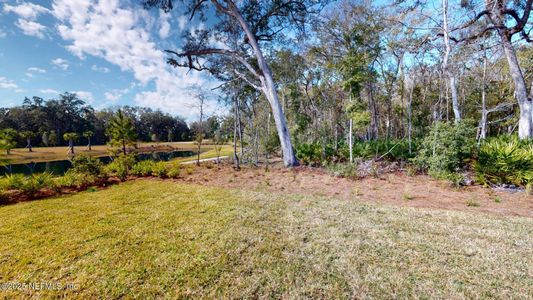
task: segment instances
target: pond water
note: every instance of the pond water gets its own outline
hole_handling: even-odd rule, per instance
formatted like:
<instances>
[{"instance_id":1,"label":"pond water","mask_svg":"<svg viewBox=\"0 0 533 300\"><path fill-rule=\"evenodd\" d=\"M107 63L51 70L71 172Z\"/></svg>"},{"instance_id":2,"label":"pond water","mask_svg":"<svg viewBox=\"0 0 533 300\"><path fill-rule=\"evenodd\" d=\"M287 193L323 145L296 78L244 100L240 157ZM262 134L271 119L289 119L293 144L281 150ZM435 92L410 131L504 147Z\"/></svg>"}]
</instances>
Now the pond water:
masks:
<instances>
[{"instance_id":1,"label":"pond water","mask_svg":"<svg viewBox=\"0 0 533 300\"><path fill-rule=\"evenodd\" d=\"M66 171L72 167L71 160L58 160L55 161L31 163L17 164L13 164L0 167L0 175L13 174L21 174L30 175L34 173L39 173L48 172L57 175L63 175ZM193 151L171 151L169 152L163 152L141 153L137 154L138 159L141 160L168 161L175 158L192 156L197 153ZM102 163L106 164L112 161L111 157L108 156L104 157L99 157Z\"/></svg>"}]
</instances>

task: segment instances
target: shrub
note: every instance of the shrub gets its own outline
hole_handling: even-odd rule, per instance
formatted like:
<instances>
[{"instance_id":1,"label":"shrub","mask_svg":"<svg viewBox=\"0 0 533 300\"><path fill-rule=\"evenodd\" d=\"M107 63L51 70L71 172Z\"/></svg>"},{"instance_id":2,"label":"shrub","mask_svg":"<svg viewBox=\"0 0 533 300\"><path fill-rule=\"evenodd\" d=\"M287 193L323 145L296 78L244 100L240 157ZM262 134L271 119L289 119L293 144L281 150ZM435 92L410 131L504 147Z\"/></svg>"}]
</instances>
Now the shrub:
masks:
<instances>
[{"instance_id":1,"label":"shrub","mask_svg":"<svg viewBox=\"0 0 533 300\"><path fill-rule=\"evenodd\" d=\"M156 164L154 161L148 160L144 160L146 161L141 161L132 166L131 170L131 174L137 176L144 176L142 177L154 175L153 174Z\"/></svg>"},{"instance_id":2,"label":"shrub","mask_svg":"<svg viewBox=\"0 0 533 300\"><path fill-rule=\"evenodd\" d=\"M485 184L511 184L523 186L533 183L533 141L520 141L517 137L511 138L504 137L492 139L482 144L478 152L477 159L474 163L474 169L478 181Z\"/></svg>"},{"instance_id":3,"label":"shrub","mask_svg":"<svg viewBox=\"0 0 533 300\"><path fill-rule=\"evenodd\" d=\"M77 186L78 181L79 182L78 178L80 174L72 172L69 169L63 176L56 178L55 183L56 190L59 190L64 187L72 187Z\"/></svg>"},{"instance_id":4,"label":"shrub","mask_svg":"<svg viewBox=\"0 0 533 300\"><path fill-rule=\"evenodd\" d=\"M304 143L297 145L296 150L296 156L302 164L307 165L319 165L322 160L322 147L316 143L312 143L308 144Z\"/></svg>"},{"instance_id":5,"label":"shrub","mask_svg":"<svg viewBox=\"0 0 533 300\"><path fill-rule=\"evenodd\" d=\"M159 162L154 164L153 175L163 178L167 177L168 168L167 167L167 163L165 162Z\"/></svg>"},{"instance_id":6,"label":"shrub","mask_svg":"<svg viewBox=\"0 0 533 300\"><path fill-rule=\"evenodd\" d=\"M97 179L95 175L78 173L71 170L69 170L62 176L55 179L55 186L56 190L65 187L71 187L79 188L91 185L95 183Z\"/></svg>"},{"instance_id":7,"label":"shrub","mask_svg":"<svg viewBox=\"0 0 533 300\"><path fill-rule=\"evenodd\" d=\"M105 166L106 173L112 174L117 176L122 182L126 179L131 169L136 163L136 156L133 154L121 154L115 158L112 162Z\"/></svg>"},{"instance_id":8,"label":"shrub","mask_svg":"<svg viewBox=\"0 0 533 300\"><path fill-rule=\"evenodd\" d=\"M84 174L88 174L97 176L101 174L102 167L102 163L98 158L94 158L84 155L76 155L72 160L72 166L71 170L76 173Z\"/></svg>"},{"instance_id":9,"label":"shrub","mask_svg":"<svg viewBox=\"0 0 533 300\"><path fill-rule=\"evenodd\" d=\"M178 178L180 175L181 169L181 165L179 164L171 164L169 168L167 174L168 177L173 178Z\"/></svg>"},{"instance_id":10,"label":"shrub","mask_svg":"<svg viewBox=\"0 0 533 300\"><path fill-rule=\"evenodd\" d=\"M411 148L411 152L409 152L409 143L407 139L384 139L382 140L360 141L355 141L352 148L353 157L356 158L368 159L375 158L381 158L391 160L406 161L414 157L417 147L417 141L412 139ZM342 144L339 152L340 156L344 161L349 159L349 144Z\"/></svg>"},{"instance_id":11,"label":"shrub","mask_svg":"<svg viewBox=\"0 0 533 300\"><path fill-rule=\"evenodd\" d=\"M21 190L27 193L34 193L42 188L53 188L54 184L53 177L53 175L49 173L42 173L38 174L35 174L30 177L26 177L23 185Z\"/></svg>"},{"instance_id":12,"label":"shrub","mask_svg":"<svg viewBox=\"0 0 533 300\"><path fill-rule=\"evenodd\" d=\"M0 180L0 186L2 190L21 190L25 184L26 178L24 175L20 174L9 174L5 176Z\"/></svg>"},{"instance_id":13,"label":"shrub","mask_svg":"<svg viewBox=\"0 0 533 300\"><path fill-rule=\"evenodd\" d=\"M428 170L430 174L438 174L453 173L458 171L467 164L468 159L470 159L475 148L475 132L474 127L468 122L464 121L457 124L439 123L432 127L430 131L422 141L417 156L412 160L421 170Z\"/></svg>"},{"instance_id":14,"label":"shrub","mask_svg":"<svg viewBox=\"0 0 533 300\"><path fill-rule=\"evenodd\" d=\"M194 173L194 169L195 169L193 165L191 164L187 164L187 166L185 168L186 172L188 175L192 175Z\"/></svg>"}]
</instances>

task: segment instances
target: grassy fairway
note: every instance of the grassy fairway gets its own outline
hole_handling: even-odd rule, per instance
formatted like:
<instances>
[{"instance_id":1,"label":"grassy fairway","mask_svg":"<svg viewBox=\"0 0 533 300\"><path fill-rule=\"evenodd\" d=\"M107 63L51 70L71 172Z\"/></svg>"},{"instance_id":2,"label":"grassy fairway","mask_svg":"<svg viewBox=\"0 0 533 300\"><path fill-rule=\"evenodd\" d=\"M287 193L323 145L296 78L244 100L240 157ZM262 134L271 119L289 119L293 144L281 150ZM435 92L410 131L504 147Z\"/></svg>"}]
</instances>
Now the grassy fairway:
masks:
<instances>
[{"instance_id":1,"label":"grassy fairway","mask_svg":"<svg viewBox=\"0 0 533 300\"><path fill-rule=\"evenodd\" d=\"M533 220L524 218L502 218L479 214L382 207L331 198L278 195L271 193L232 190L151 180L139 180L114 186L106 190L0 207L0 282L43 282L74 283L80 288L76 291L51 291L27 292L27 296L42 297L70 296L87 299L99 297L104 298L211 297L244 298L252 297L319 298L371 297L378 298L529 298L533 296ZM0 297L21 296L22 292L0 291Z\"/></svg>"},{"instance_id":2,"label":"grassy fairway","mask_svg":"<svg viewBox=\"0 0 533 300\"><path fill-rule=\"evenodd\" d=\"M67 159L68 147L33 147L33 153L24 148L12 149L10 155L0 154L0 158L9 160L10 163L14 164L34 162L42 162ZM171 147L177 150L195 151L197 148L193 142L174 142L170 143L140 143L139 147L150 151L154 147L160 151L167 151L171 149ZM108 145L98 145L92 146L92 150L88 151L85 146L76 146L75 149L76 153L83 153L95 157L108 156L110 149ZM213 149L211 145L202 146L202 150Z\"/></svg>"},{"instance_id":3,"label":"grassy fairway","mask_svg":"<svg viewBox=\"0 0 533 300\"><path fill-rule=\"evenodd\" d=\"M216 150L215 150L213 145L203 145L202 147L202 151L200 155L200 159L205 159L216 158L217 156ZM222 157L227 156L231 156L233 153L233 146L231 145L222 145L220 151L219 156ZM177 158L172 160L172 161L177 162L188 162L193 161L197 159L197 156L191 156L189 157ZM193 149L197 151L197 148Z\"/></svg>"}]
</instances>

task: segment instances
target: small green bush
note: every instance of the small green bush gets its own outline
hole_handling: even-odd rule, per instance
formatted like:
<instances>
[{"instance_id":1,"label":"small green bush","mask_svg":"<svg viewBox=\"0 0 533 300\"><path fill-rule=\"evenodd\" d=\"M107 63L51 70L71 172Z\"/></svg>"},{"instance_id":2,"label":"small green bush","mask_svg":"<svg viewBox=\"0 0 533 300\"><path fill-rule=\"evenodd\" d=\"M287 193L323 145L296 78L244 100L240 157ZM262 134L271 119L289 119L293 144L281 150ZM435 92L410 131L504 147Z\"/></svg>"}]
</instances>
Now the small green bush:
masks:
<instances>
[{"instance_id":1,"label":"small green bush","mask_svg":"<svg viewBox=\"0 0 533 300\"><path fill-rule=\"evenodd\" d=\"M87 174L78 173L71 170L68 170L63 176L55 178L55 186L56 190L66 187L75 188L79 188L91 185L95 183L97 179L97 177L93 175Z\"/></svg>"},{"instance_id":2,"label":"small green bush","mask_svg":"<svg viewBox=\"0 0 533 300\"><path fill-rule=\"evenodd\" d=\"M107 174L111 174L117 176L122 182L126 179L131 169L136 163L136 156L133 154L121 154L115 158L112 162L106 165L104 169Z\"/></svg>"},{"instance_id":3,"label":"small green bush","mask_svg":"<svg viewBox=\"0 0 533 300\"><path fill-rule=\"evenodd\" d=\"M72 166L71 170L76 173L84 174L88 174L97 176L101 174L102 169L102 165L101 161L97 158L93 158L85 155L76 155L72 160Z\"/></svg>"},{"instance_id":4,"label":"small green bush","mask_svg":"<svg viewBox=\"0 0 533 300\"><path fill-rule=\"evenodd\" d=\"M25 186L23 189L29 192L33 192L37 191L42 188L53 188L54 184L54 179L53 181L54 176L50 173L42 173L38 174L35 174L28 178L27 178Z\"/></svg>"},{"instance_id":5,"label":"small green bush","mask_svg":"<svg viewBox=\"0 0 533 300\"><path fill-rule=\"evenodd\" d=\"M180 175L181 169L181 165L179 164L171 164L168 169L167 176L171 178L178 178Z\"/></svg>"},{"instance_id":6,"label":"small green bush","mask_svg":"<svg viewBox=\"0 0 533 300\"><path fill-rule=\"evenodd\" d=\"M478 152L477 159L474 163L474 170L476 174L477 180L484 184L512 184L520 186L526 186L533 183L533 141L522 141L517 138L500 137L495 138L483 143Z\"/></svg>"},{"instance_id":7,"label":"small green bush","mask_svg":"<svg viewBox=\"0 0 533 300\"><path fill-rule=\"evenodd\" d=\"M322 147L318 144L314 143L308 144L303 143L296 146L296 156L301 163L305 165L319 165L323 159L322 152Z\"/></svg>"},{"instance_id":8,"label":"small green bush","mask_svg":"<svg viewBox=\"0 0 533 300\"><path fill-rule=\"evenodd\" d=\"M145 160L143 161L137 162L136 164L132 166L131 171L131 175L139 176L144 177L148 176L152 176L156 165L156 162L149 160Z\"/></svg>"},{"instance_id":9,"label":"small green bush","mask_svg":"<svg viewBox=\"0 0 533 300\"><path fill-rule=\"evenodd\" d=\"M411 153L409 150L409 143L407 139L384 139L382 140L360 141L355 141L352 148L354 158L368 159L379 158L396 161L406 161L414 157L417 147L417 141L412 139L411 146ZM349 160L349 145L344 143L341 146L339 153L342 160Z\"/></svg>"},{"instance_id":10,"label":"small green bush","mask_svg":"<svg viewBox=\"0 0 533 300\"><path fill-rule=\"evenodd\" d=\"M56 190L59 190L64 187L72 187L77 186L79 181L78 176L79 178L80 174L68 171L64 174L64 175L55 179L55 184Z\"/></svg>"},{"instance_id":11,"label":"small green bush","mask_svg":"<svg viewBox=\"0 0 533 300\"><path fill-rule=\"evenodd\" d=\"M9 174L5 176L3 176L0 180L0 186L2 190L22 190L26 180L26 176L25 176L21 174Z\"/></svg>"},{"instance_id":12,"label":"small green bush","mask_svg":"<svg viewBox=\"0 0 533 300\"><path fill-rule=\"evenodd\" d=\"M432 127L430 131L422 141L417 155L412 161L422 170L428 170L430 174L439 174L454 173L458 171L467 164L472 155L475 148L475 130L471 123L464 121L457 124L442 123L438 123Z\"/></svg>"},{"instance_id":13,"label":"small green bush","mask_svg":"<svg viewBox=\"0 0 533 300\"><path fill-rule=\"evenodd\" d=\"M168 170L167 163L165 162L159 162L154 164L153 175L157 176L161 178L166 178L167 176Z\"/></svg>"}]
</instances>

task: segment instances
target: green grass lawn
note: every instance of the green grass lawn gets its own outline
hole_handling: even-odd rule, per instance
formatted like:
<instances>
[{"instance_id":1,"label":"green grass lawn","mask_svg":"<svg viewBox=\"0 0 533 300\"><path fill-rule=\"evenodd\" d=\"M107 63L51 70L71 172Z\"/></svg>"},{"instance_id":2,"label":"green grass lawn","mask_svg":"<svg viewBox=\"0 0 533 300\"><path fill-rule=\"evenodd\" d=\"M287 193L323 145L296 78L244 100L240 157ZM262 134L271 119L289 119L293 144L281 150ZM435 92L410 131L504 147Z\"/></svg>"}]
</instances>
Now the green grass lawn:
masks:
<instances>
[{"instance_id":1,"label":"green grass lawn","mask_svg":"<svg viewBox=\"0 0 533 300\"><path fill-rule=\"evenodd\" d=\"M75 283L78 290L25 292L0 291L0 297L11 298L15 296L99 298L174 298L181 297L204 298L386 298L531 298L533 294L533 219L507 218L476 214L376 206L329 198L278 195L270 193L233 190L152 180L138 180L117 185L106 190L0 207L0 282L53 282L63 284Z\"/></svg>"}]
</instances>

